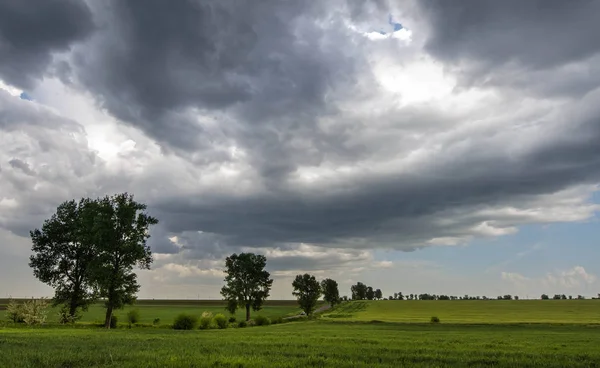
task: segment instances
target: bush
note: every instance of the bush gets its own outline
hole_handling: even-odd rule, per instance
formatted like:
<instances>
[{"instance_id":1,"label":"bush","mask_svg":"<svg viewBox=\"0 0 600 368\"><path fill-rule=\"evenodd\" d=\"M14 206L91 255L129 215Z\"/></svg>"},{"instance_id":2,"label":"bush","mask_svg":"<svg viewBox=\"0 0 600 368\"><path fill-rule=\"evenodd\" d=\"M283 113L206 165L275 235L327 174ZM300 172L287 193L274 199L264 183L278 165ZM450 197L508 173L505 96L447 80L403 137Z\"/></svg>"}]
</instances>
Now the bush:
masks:
<instances>
[{"instance_id":1,"label":"bush","mask_svg":"<svg viewBox=\"0 0 600 368\"><path fill-rule=\"evenodd\" d=\"M430 320L431 323L440 323L440 319L436 316L432 316Z\"/></svg>"},{"instance_id":2,"label":"bush","mask_svg":"<svg viewBox=\"0 0 600 368\"><path fill-rule=\"evenodd\" d=\"M198 321L197 317L187 314L184 313L180 314L176 317L173 325L173 329L180 330L191 330L195 329L198 323Z\"/></svg>"},{"instance_id":3,"label":"bush","mask_svg":"<svg viewBox=\"0 0 600 368\"><path fill-rule=\"evenodd\" d=\"M72 324L76 322L77 320L81 318L80 314L76 312L76 314L72 316L70 313L69 308L66 304L62 306L58 313L58 317L59 323L64 324Z\"/></svg>"},{"instance_id":4,"label":"bush","mask_svg":"<svg viewBox=\"0 0 600 368\"><path fill-rule=\"evenodd\" d=\"M6 316L9 321L16 323L22 323L24 322L23 305L19 303L12 299L10 299L6 309Z\"/></svg>"},{"instance_id":5,"label":"bush","mask_svg":"<svg viewBox=\"0 0 600 368\"><path fill-rule=\"evenodd\" d=\"M279 324L284 323L284 321L282 317L279 317L271 321L271 324Z\"/></svg>"},{"instance_id":6,"label":"bush","mask_svg":"<svg viewBox=\"0 0 600 368\"><path fill-rule=\"evenodd\" d=\"M240 321L238 325L239 328L243 328L247 327L247 322L245 321Z\"/></svg>"},{"instance_id":7,"label":"bush","mask_svg":"<svg viewBox=\"0 0 600 368\"><path fill-rule=\"evenodd\" d=\"M271 324L271 320L269 318L259 315L254 320L255 324L258 326L267 326Z\"/></svg>"},{"instance_id":8,"label":"bush","mask_svg":"<svg viewBox=\"0 0 600 368\"><path fill-rule=\"evenodd\" d=\"M139 310L135 309L134 310L130 310L127 314L127 319L130 326L134 324L139 323L140 319L140 314Z\"/></svg>"},{"instance_id":9,"label":"bush","mask_svg":"<svg viewBox=\"0 0 600 368\"><path fill-rule=\"evenodd\" d=\"M231 316L229 319L229 323L234 323L236 322L236 318L235 316Z\"/></svg>"},{"instance_id":10,"label":"bush","mask_svg":"<svg viewBox=\"0 0 600 368\"><path fill-rule=\"evenodd\" d=\"M220 329L226 329L228 326L228 321L226 317L222 314L219 313L214 316L213 319L214 324Z\"/></svg>"},{"instance_id":11,"label":"bush","mask_svg":"<svg viewBox=\"0 0 600 368\"><path fill-rule=\"evenodd\" d=\"M111 316L110 323L110 328L112 329L117 328L118 322L118 317L116 315L112 314Z\"/></svg>"},{"instance_id":12,"label":"bush","mask_svg":"<svg viewBox=\"0 0 600 368\"><path fill-rule=\"evenodd\" d=\"M202 316L200 319L200 329L208 329L211 327L211 323L213 318L213 316L211 312L203 312Z\"/></svg>"},{"instance_id":13,"label":"bush","mask_svg":"<svg viewBox=\"0 0 600 368\"><path fill-rule=\"evenodd\" d=\"M32 299L26 302L22 306L22 312L23 320L27 325L31 325L42 324L45 322L47 315L48 302L45 298L37 299Z\"/></svg>"},{"instance_id":14,"label":"bush","mask_svg":"<svg viewBox=\"0 0 600 368\"><path fill-rule=\"evenodd\" d=\"M155 318L153 321L153 325L157 325L160 324L160 320L161 322L160 318Z\"/></svg>"}]
</instances>

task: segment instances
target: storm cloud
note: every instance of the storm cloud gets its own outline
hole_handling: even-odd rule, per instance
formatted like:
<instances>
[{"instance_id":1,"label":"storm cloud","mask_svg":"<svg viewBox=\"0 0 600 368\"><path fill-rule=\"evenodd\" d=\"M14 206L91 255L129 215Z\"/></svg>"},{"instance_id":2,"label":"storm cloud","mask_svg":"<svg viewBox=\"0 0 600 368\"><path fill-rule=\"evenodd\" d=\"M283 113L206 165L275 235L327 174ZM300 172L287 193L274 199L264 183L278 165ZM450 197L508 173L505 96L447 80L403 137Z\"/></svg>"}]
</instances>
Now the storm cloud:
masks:
<instances>
[{"instance_id":1,"label":"storm cloud","mask_svg":"<svg viewBox=\"0 0 600 368\"><path fill-rule=\"evenodd\" d=\"M0 191L0 226L23 237L65 199L132 191L161 222L150 241L165 274L200 275L228 254L251 248L271 254L275 271L332 269L333 265L373 264L373 249L410 251L425 247L462 244L477 238L512 234L525 224L584 221L600 208L590 199L600 181L600 97L598 1L526 1L484 2L409 1L399 4L384 1L352 2L264 1L248 4L226 1L56 1L38 8L13 1L0 0L0 49L3 60L0 77L6 85L31 89L36 101L23 101L0 89ZM411 37L392 37L391 13Z\"/></svg>"}]
</instances>

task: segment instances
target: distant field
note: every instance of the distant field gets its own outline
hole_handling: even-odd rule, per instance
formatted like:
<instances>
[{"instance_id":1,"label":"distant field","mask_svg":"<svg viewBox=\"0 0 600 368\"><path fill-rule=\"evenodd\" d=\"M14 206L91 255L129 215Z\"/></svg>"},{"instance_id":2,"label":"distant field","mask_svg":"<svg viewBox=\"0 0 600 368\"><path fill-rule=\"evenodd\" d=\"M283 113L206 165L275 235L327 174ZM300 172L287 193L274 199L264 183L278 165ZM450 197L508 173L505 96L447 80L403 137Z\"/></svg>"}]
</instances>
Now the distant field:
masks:
<instances>
[{"instance_id":1,"label":"distant field","mask_svg":"<svg viewBox=\"0 0 600 368\"><path fill-rule=\"evenodd\" d=\"M355 321L370 321L375 320L389 322L423 323L428 322L433 315L439 317L442 323L553 323L600 324L600 300L520 300L516 301L502 300L479 300L471 301L467 300L447 301L393 301L360 301L344 304L322 317L334 320Z\"/></svg>"},{"instance_id":2,"label":"distant field","mask_svg":"<svg viewBox=\"0 0 600 368\"><path fill-rule=\"evenodd\" d=\"M199 316L204 312L221 313L229 315L225 308L225 303L221 300L140 300L133 306L129 306L121 310L114 311L120 322L125 322L127 312L132 309L140 310L141 324L150 324L157 318L161 319L161 324L170 324L179 313L189 313ZM288 300L274 300L266 302L263 309L258 312L251 311L252 315L262 315L271 318L283 317L298 314L300 310L296 301ZM82 313L81 323L100 323L104 318L105 310L101 304L97 304L90 307L88 311ZM48 316L48 322L56 322L59 308L54 308L49 311ZM5 320L5 312L3 307L8 303L8 299L0 299L0 320ZM239 309L235 317L240 320L245 318L245 310Z\"/></svg>"},{"instance_id":3,"label":"distant field","mask_svg":"<svg viewBox=\"0 0 600 368\"><path fill-rule=\"evenodd\" d=\"M175 331L167 329L141 328L115 330L59 328L30 329L26 328L0 329L0 367L120 367L124 368L143 367L352 367L545 367L600 367L600 328L574 325L564 326L534 325L499 325L477 326L472 325L322 322L312 322L297 322L264 327L237 329L198 331Z\"/></svg>"}]
</instances>

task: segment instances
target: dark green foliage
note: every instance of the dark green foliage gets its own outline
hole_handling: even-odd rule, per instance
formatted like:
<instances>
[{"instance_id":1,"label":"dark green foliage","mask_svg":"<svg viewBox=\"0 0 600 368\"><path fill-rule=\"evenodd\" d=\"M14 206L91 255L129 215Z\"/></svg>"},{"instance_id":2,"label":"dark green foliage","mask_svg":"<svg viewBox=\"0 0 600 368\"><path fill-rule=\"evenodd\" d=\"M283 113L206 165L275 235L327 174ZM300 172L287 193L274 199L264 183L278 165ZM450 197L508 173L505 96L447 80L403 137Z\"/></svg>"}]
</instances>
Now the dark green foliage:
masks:
<instances>
[{"instance_id":1,"label":"dark green foliage","mask_svg":"<svg viewBox=\"0 0 600 368\"><path fill-rule=\"evenodd\" d=\"M228 321L226 317L222 314L219 313L214 316L213 319L214 324L220 329L226 329L228 326Z\"/></svg>"},{"instance_id":2,"label":"dark green foliage","mask_svg":"<svg viewBox=\"0 0 600 368\"><path fill-rule=\"evenodd\" d=\"M236 318L235 316L231 316L228 321L230 322L228 323L234 323L236 322Z\"/></svg>"},{"instance_id":3,"label":"dark green foliage","mask_svg":"<svg viewBox=\"0 0 600 368\"><path fill-rule=\"evenodd\" d=\"M148 230L151 225L157 224L158 220L145 213L146 205L134 201L133 196L125 193L99 199L95 221L94 239L97 247L97 252L94 262L94 281L98 285L101 297L105 298L106 311L105 326L109 328L109 321L114 309L118 309L135 301L135 295L140 288L133 268L137 266L142 269L149 269L152 262L151 248L145 244L149 236Z\"/></svg>"},{"instance_id":4,"label":"dark green foliage","mask_svg":"<svg viewBox=\"0 0 600 368\"><path fill-rule=\"evenodd\" d=\"M382 291L380 289L376 289L374 293L374 298L378 300L381 300L383 297Z\"/></svg>"},{"instance_id":5,"label":"dark green foliage","mask_svg":"<svg viewBox=\"0 0 600 368\"><path fill-rule=\"evenodd\" d=\"M315 311L317 302L321 295L321 284L316 280L315 276L307 274L302 275L297 275L292 284L294 290L292 294L297 298L300 307L309 317Z\"/></svg>"},{"instance_id":6,"label":"dark green foliage","mask_svg":"<svg viewBox=\"0 0 600 368\"><path fill-rule=\"evenodd\" d=\"M63 305L63 307L59 310L58 315L58 317L59 323L64 324L72 324L74 323L81 318L81 315L77 312L74 316L70 314L70 312L69 308L67 305Z\"/></svg>"},{"instance_id":7,"label":"dark green foliage","mask_svg":"<svg viewBox=\"0 0 600 368\"><path fill-rule=\"evenodd\" d=\"M110 328L116 328L118 324L118 317L115 315L111 315L109 325Z\"/></svg>"},{"instance_id":8,"label":"dark green foliage","mask_svg":"<svg viewBox=\"0 0 600 368\"><path fill-rule=\"evenodd\" d=\"M140 319L141 319L139 310L135 309L134 310L130 310L127 314L128 323L131 325L138 323L139 323Z\"/></svg>"},{"instance_id":9,"label":"dark green foliage","mask_svg":"<svg viewBox=\"0 0 600 368\"><path fill-rule=\"evenodd\" d=\"M374 300L375 296L375 292L373 288L370 286L368 286L367 289L366 294L366 298L369 300Z\"/></svg>"},{"instance_id":10,"label":"dark green foliage","mask_svg":"<svg viewBox=\"0 0 600 368\"><path fill-rule=\"evenodd\" d=\"M153 325L157 325L160 324L161 320L160 318L155 318L153 321Z\"/></svg>"},{"instance_id":11,"label":"dark green foliage","mask_svg":"<svg viewBox=\"0 0 600 368\"><path fill-rule=\"evenodd\" d=\"M542 300L548 300L549 298L550 297L546 294L542 294L541 297Z\"/></svg>"},{"instance_id":12,"label":"dark green foliage","mask_svg":"<svg viewBox=\"0 0 600 368\"><path fill-rule=\"evenodd\" d=\"M333 307L341 302L339 294L338 283L334 280L328 278L320 282L324 300L330 304Z\"/></svg>"},{"instance_id":13,"label":"dark green foliage","mask_svg":"<svg viewBox=\"0 0 600 368\"><path fill-rule=\"evenodd\" d=\"M247 327L247 321L240 321L238 325L239 328L243 328Z\"/></svg>"},{"instance_id":14,"label":"dark green foliage","mask_svg":"<svg viewBox=\"0 0 600 368\"><path fill-rule=\"evenodd\" d=\"M200 329L209 329L211 326L213 319L213 317L212 313L208 312L204 312L201 317L200 320Z\"/></svg>"},{"instance_id":15,"label":"dark green foliage","mask_svg":"<svg viewBox=\"0 0 600 368\"><path fill-rule=\"evenodd\" d=\"M439 323L440 321L440 319L436 316L432 316L430 320L431 323Z\"/></svg>"},{"instance_id":16,"label":"dark green foliage","mask_svg":"<svg viewBox=\"0 0 600 368\"><path fill-rule=\"evenodd\" d=\"M95 299L94 284L92 276L92 263L98 252L94 246L94 237L95 218L98 206L97 200L83 199L78 202L73 200L65 202L58 206L56 213L43 223L41 230L37 229L30 232L33 254L30 258L29 266L33 269L34 276L44 283L54 288L55 292L53 301L55 305L63 304L67 306L70 317L64 319L75 320L78 308L85 310Z\"/></svg>"},{"instance_id":17,"label":"dark green foliage","mask_svg":"<svg viewBox=\"0 0 600 368\"><path fill-rule=\"evenodd\" d=\"M352 299L355 300L363 300L367 299L367 287L364 283L360 282L357 282L357 284L351 286Z\"/></svg>"},{"instance_id":18,"label":"dark green foliage","mask_svg":"<svg viewBox=\"0 0 600 368\"><path fill-rule=\"evenodd\" d=\"M246 320L250 320L250 308L256 311L260 310L264 302L268 297L273 281L270 277L270 273L265 270L266 262L266 257L250 253L242 253L238 255L234 254L226 258L226 276L224 280L226 284L221 290L221 294L228 303L228 310L231 312L240 307L246 308Z\"/></svg>"},{"instance_id":19,"label":"dark green foliage","mask_svg":"<svg viewBox=\"0 0 600 368\"><path fill-rule=\"evenodd\" d=\"M284 319L282 317L278 317L274 319L271 322L271 324L279 324L284 323Z\"/></svg>"},{"instance_id":20,"label":"dark green foliage","mask_svg":"<svg viewBox=\"0 0 600 368\"><path fill-rule=\"evenodd\" d=\"M259 315L254 318L254 322L256 326L267 326L271 324L271 320L267 317Z\"/></svg>"},{"instance_id":21,"label":"dark green foliage","mask_svg":"<svg viewBox=\"0 0 600 368\"><path fill-rule=\"evenodd\" d=\"M198 318L195 316L183 313L176 317L173 325L173 329L180 330L192 330L196 328L198 324Z\"/></svg>"}]
</instances>

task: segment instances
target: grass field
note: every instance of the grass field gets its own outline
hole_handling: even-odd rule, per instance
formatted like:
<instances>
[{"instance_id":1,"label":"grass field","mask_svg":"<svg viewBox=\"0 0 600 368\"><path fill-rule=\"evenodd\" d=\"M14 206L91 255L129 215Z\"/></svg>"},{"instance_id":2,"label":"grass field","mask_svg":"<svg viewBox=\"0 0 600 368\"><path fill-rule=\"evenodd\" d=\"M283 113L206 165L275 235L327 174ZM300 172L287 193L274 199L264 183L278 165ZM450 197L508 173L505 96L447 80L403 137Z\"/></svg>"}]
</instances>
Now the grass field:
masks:
<instances>
[{"instance_id":1,"label":"grass field","mask_svg":"<svg viewBox=\"0 0 600 368\"><path fill-rule=\"evenodd\" d=\"M22 326L0 327L0 367L402 367L600 367L600 300L573 301L399 301L351 302L342 305L317 320L241 329L177 331L166 328L139 327L105 330L81 323L78 328L53 325L29 328ZM175 314L183 308L201 311L212 307L222 309L216 302L148 302L136 306L147 318L161 310L167 315ZM273 302L265 308L264 314L296 311L296 306L291 302ZM426 323L433 314L441 318L440 324Z\"/></svg>"},{"instance_id":2,"label":"grass field","mask_svg":"<svg viewBox=\"0 0 600 368\"><path fill-rule=\"evenodd\" d=\"M226 312L224 302L220 300L139 300L134 306L130 306L114 312L120 322L125 322L127 313L130 309L137 309L140 313L140 324L152 324L155 318L159 318L162 324L171 324L176 316L181 313L186 313L200 316L203 312L222 313L229 316L229 312ZM284 317L292 315L297 315L300 311L298 304L294 301L286 300L276 301L266 301L264 308L258 312L251 311L252 315L262 315L271 318ZM101 304L91 305L88 311L82 313L81 323L100 323L104 320L105 310ZM58 308L51 308L48 313L48 322L58 322ZM5 299L0 299L0 320L5 320L3 307L9 302ZM239 320L245 319L245 310L238 309L235 317Z\"/></svg>"},{"instance_id":3,"label":"grass field","mask_svg":"<svg viewBox=\"0 0 600 368\"><path fill-rule=\"evenodd\" d=\"M470 324L489 323L547 323L588 324L593 323L600 324L600 300L496 300L424 301L393 301L360 301L344 304L322 317L326 318L349 321L368 321L377 320L389 322L423 323L428 322L432 316L438 316L443 323L466 323Z\"/></svg>"}]
</instances>

